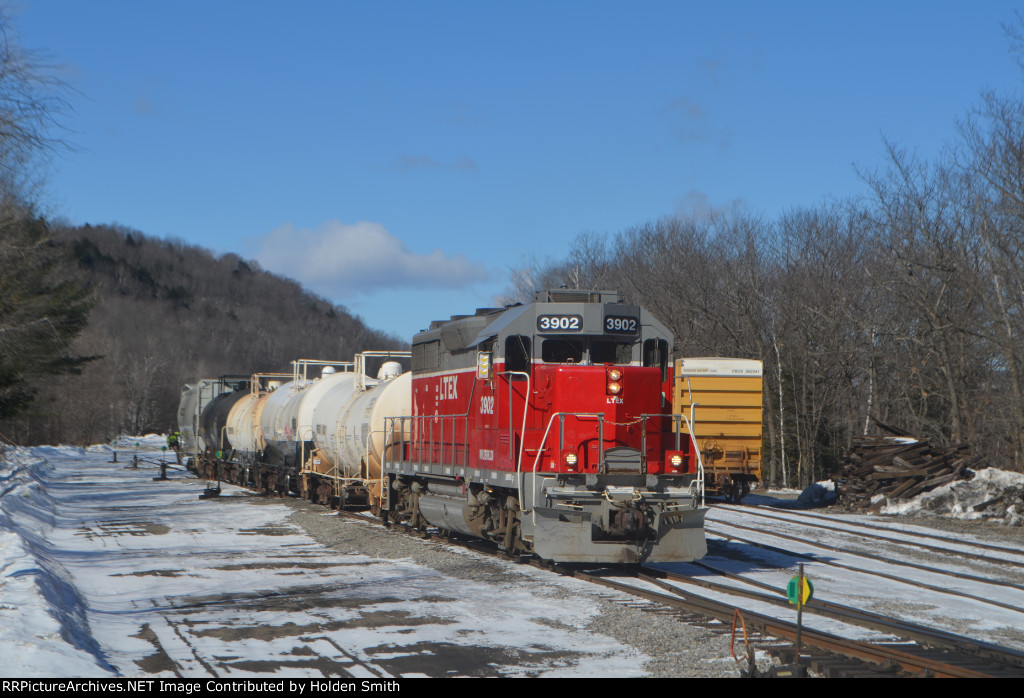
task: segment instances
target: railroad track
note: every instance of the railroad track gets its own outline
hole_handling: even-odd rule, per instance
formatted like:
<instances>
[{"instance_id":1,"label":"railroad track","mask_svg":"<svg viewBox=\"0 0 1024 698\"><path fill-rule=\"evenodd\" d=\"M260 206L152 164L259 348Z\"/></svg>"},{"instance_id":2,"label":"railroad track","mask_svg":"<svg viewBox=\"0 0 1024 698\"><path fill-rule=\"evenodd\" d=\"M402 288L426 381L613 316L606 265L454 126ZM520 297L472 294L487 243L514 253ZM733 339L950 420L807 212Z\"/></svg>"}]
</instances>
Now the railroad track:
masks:
<instances>
[{"instance_id":1,"label":"railroad track","mask_svg":"<svg viewBox=\"0 0 1024 698\"><path fill-rule=\"evenodd\" d=\"M796 652L797 624L779 617L796 614L778 589L706 563L693 563L718 577L717 581L663 569L643 568L631 571L554 564L516 556L510 559L585 580L646 601L638 607L660 613L671 613L685 622L719 623L720 632L729 632L737 619L746 627L748 646L771 652L786 664L799 664L825 676L1020 677L1024 672L1024 653L929 627L814 598L805 610L809 620L824 619L857 627L856 636L875 635L870 641L849 639L839 634L805 626L800 630L802 651ZM421 538L434 539L480 552L510 558L488 542L466 539L433 529L417 531L395 524L385 524L375 517L355 511L344 510L337 513L347 519L391 528ZM798 560L802 554L779 548L774 549ZM932 567L933 573L949 573Z\"/></svg>"},{"instance_id":2,"label":"railroad track","mask_svg":"<svg viewBox=\"0 0 1024 698\"><path fill-rule=\"evenodd\" d=\"M702 563L692 563L714 574L756 589L751 590L647 566L631 572L621 569L589 569L574 565L557 565L534 559L515 558L523 563L585 580L649 602L634 607L659 613L669 612L686 622L717 620L721 632L730 632L736 618L745 624L747 633L758 633L746 642L751 648L766 649L787 665L799 664L825 676L1020 677L1024 671L1024 653L952 633L813 598L804 613L869 630L881 636L877 641L850 640L839 635L806 627L801 628L801 642L804 652L796 653L797 624L755 609L762 605L784 609L789 616L796 612L778 589ZM422 538L434 539L481 552L498 553L490 544L468 540L436 530L414 531L393 524L391 528ZM353 512L339 512L344 517L369 523L380 523L377 519ZM711 594L696 593L692 587L706 588ZM737 652L743 658L745 649Z\"/></svg>"},{"instance_id":3,"label":"railroad track","mask_svg":"<svg viewBox=\"0 0 1024 698\"><path fill-rule=\"evenodd\" d=\"M863 545L856 547L813 539L813 534L803 533L798 529L788 532L729 521L712 521L705 526L707 532L728 541L782 555L793 561L787 568L800 561L814 562L815 566L847 570L942 595L987 605L1024 615L1024 585L1010 578L1019 579L1018 569L1022 564L1019 554L1001 558L958 550L951 552L941 547L921 543L902 531L900 540L861 533L850 533L832 521L829 525L815 523L806 525L814 531L840 532L867 538L870 546L876 539L899 547L896 553L882 553L865 550ZM911 561L912 552L922 548L936 555L929 564ZM983 562L985 576L964 571L963 559ZM792 542L795 546L783 547L765 542L766 538ZM801 552L798 548L814 551L827 551L836 555L831 557L814 552ZM776 522L799 526L788 518L776 518ZM733 531L746 531L753 535L740 535ZM1001 546L988 546L1004 551L1010 550ZM818 520L825 518L818 515L808 520Z\"/></svg>"},{"instance_id":4,"label":"railroad track","mask_svg":"<svg viewBox=\"0 0 1024 698\"><path fill-rule=\"evenodd\" d=\"M921 642L911 644L897 636L888 641L867 642L847 639L832 633L803 627L800 631L802 645L817 650L808 654L800 653L798 662L828 676L871 675L922 676L975 678L992 677L1020 677L1024 663L1024 654L991 646L980 648L976 642L966 638L946 638L947 648L938 648ZM741 608L734 604L683 589L666 579L665 572L645 569L636 572L633 579L653 586L658 589L644 588L636 584L606 577L593 572L579 571L576 575L598 584L640 596L652 602L690 613L700 613L730 625L741 617L748 629L753 628L764 634L796 643L798 629L796 624L765 613ZM791 661L796 658L792 652L780 651L776 646L776 651ZM845 618L845 622L856 622L859 617L854 613Z\"/></svg>"},{"instance_id":5,"label":"railroad track","mask_svg":"<svg viewBox=\"0 0 1024 698\"><path fill-rule=\"evenodd\" d=\"M918 527L911 531L905 529L897 530L890 526L843 518L839 526L835 517L808 512L755 505L741 508L714 506L717 510L740 512L745 516L757 517L779 523L793 524L800 520L819 522L806 524L818 530L825 530L855 536L860 539L896 545L911 546L920 550L1004 566L1024 568L1024 551L1019 547L1000 545L974 540L967 544L960 538L922 530ZM934 545L925 541L935 541L942 545Z\"/></svg>"}]
</instances>

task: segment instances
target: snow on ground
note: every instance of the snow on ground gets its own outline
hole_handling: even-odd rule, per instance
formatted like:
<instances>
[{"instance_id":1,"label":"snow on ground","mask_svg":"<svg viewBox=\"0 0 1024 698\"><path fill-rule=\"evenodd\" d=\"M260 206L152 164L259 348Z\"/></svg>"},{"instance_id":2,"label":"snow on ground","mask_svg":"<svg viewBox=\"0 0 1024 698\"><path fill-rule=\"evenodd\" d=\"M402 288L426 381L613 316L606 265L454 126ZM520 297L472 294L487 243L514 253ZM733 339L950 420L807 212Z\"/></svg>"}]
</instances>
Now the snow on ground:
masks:
<instances>
[{"instance_id":1,"label":"snow on ground","mask_svg":"<svg viewBox=\"0 0 1024 698\"><path fill-rule=\"evenodd\" d=\"M153 482L162 442L156 437L139 440L143 468L129 468L136 443L87 448L51 447L9 450L0 472L0 676L127 676L170 675L176 668L188 676L243 677L277 672L293 676L351 673L366 676L423 676L431 654L444 653L453 674L469 675L482 662L508 676L641 676L646 658L615 640L585 630L599 610L597 601L576 597L571 602L530 585L504 587L448 577L414 562L337 553L317 543L286 521L290 510L282 504L252 503L252 495L228 486L219 501L199 500L196 481ZM225 507L239 507L237 516L225 516ZM110 463L115 449L120 462Z\"/></svg>"},{"instance_id":2,"label":"snow on ground","mask_svg":"<svg viewBox=\"0 0 1024 698\"><path fill-rule=\"evenodd\" d=\"M972 480L956 482L890 508L885 516L852 513L818 508L832 489L831 483L819 483L795 497L793 491L751 494L742 507L715 505L706 517L709 551L703 562L779 590L784 589L799 563L804 562L807 575L814 581L816 598L896 617L1024 651L1024 587L1021 567L1024 563L1024 534L1012 502L1019 501L1024 476L994 469L980 470ZM677 571L699 577L708 573L682 562ZM839 635L868 639L867 631L843 629ZM832 622L814 618L808 624L826 630Z\"/></svg>"},{"instance_id":3,"label":"snow on ground","mask_svg":"<svg viewBox=\"0 0 1024 698\"><path fill-rule=\"evenodd\" d=\"M910 500L888 500L880 510L881 514L928 514L966 520L989 519L1014 526L1024 525L1024 474L1010 472L992 468L977 470L972 479L952 482Z\"/></svg>"},{"instance_id":4,"label":"snow on ground","mask_svg":"<svg viewBox=\"0 0 1024 698\"><path fill-rule=\"evenodd\" d=\"M481 664L505 676L639 676L649 657L586 626L601 612L597 602L566 584L559 597L550 585L503 584L454 578L407 559L385 559L327 549L287 521L291 510L226 485L220 500L199 500L197 481L153 482L157 461L171 461L163 436L150 435L87 448L45 447L9 449L0 466L0 676L170 676L175 670L187 676L321 675L408 676L431 674L431 657L443 655L451 675L472 675ZM928 595L833 566L812 566L819 597L886 611L1015 645L1020 639L1007 631L1024 623L1020 614L968 599L933 601ZM885 511L890 514L938 514L969 519L1004 512L998 520L1020 526L1024 476L990 469ZM711 538L709 562L772 585L785 585L795 565L793 556ZM788 524L766 520L736 535L759 538L786 550L813 552L825 560L843 561L843 554L771 537ZM744 521L743 508L714 508L708 526ZM797 500L798 492L751 494L750 504ZM856 535L839 530L823 534L822 542L848 546ZM1022 592L976 588L977 596L1008 598ZM881 518L850 515L834 517L838 526ZM803 497L813 505L830 490L824 486ZM142 468L131 469L133 456L140 457ZM680 564L697 577L707 572Z\"/></svg>"},{"instance_id":5,"label":"snow on ground","mask_svg":"<svg viewBox=\"0 0 1024 698\"><path fill-rule=\"evenodd\" d=\"M987 520L1012 526L1024 526L1024 474L1006 471L995 468L986 468L971 472L972 479L954 481L911 499L891 500L880 494L872 502L878 505L878 513L885 515L923 515L962 520ZM772 504L780 500L794 500L801 509L826 506L836 501L836 485L831 479L812 484L804 490L774 489L753 493L743 500L749 504Z\"/></svg>"}]
</instances>

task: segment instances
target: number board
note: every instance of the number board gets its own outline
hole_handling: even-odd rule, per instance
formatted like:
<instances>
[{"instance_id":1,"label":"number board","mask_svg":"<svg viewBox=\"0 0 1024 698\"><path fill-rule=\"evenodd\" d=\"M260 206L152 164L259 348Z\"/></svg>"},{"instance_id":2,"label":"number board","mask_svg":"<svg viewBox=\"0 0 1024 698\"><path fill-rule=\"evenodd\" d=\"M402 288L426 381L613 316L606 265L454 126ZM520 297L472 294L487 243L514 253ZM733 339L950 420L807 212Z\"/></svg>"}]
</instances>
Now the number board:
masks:
<instances>
[{"instance_id":1,"label":"number board","mask_svg":"<svg viewBox=\"0 0 1024 698\"><path fill-rule=\"evenodd\" d=\"M581 332L583 324L581 315L542 315L537 317L537 328L539 332Z\"/></svg>"},{"instance_id":2,"label":"number board","mask_svg":"<svg viewBox=\"0 0 1024 698\"><path fill-rule=\"evenodd\" d=\"M624 334L637 334L639 330L640 324L637 318L633 317L613 316L606 316L604 322L604 330L609 333Z\"/></svg>"}]
</instances>

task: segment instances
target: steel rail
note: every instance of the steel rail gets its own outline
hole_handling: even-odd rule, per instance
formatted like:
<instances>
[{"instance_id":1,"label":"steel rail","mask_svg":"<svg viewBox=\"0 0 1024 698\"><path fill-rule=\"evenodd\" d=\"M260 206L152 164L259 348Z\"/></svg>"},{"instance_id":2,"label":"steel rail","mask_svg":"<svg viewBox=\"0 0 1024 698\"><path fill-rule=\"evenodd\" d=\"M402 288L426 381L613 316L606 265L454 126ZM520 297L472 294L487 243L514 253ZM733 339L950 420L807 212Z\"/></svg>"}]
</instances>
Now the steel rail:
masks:
<instances>
[{"instance_id":1,"label":"steel rail","mask_svg":"<svg viewBox=\"0 0 1024 698\"><path fill-rule=\"evenodd\" d=\"M949 555L966 556L985 562L1002 565L1024 567L1024 559L1019 560L988 556L968 550L957 550L912 540L906 540L856 531L833 526L814 524L806 524L783 517L745 508L741 512L746 515L757 516L779 522L800 525L808 525L816 529L832 531L890 543L917 547L926 550ZM906 536L932 539L960 545L969 548L983 548L1022 557L1021 550L972 542L964 543L953 538L925 533L909 533L899 532ZM842 523L854 527L862 527L894 533L898 532L880 526L863 523L842 521ZM786 512L798 515L836 522L836 518L797 512Z\"/></svg>"},{"instance_id":2,"label":"steel rail","mask_svg":"<svg viewBox=\"0 0 1024 698\"><path fill-rule=\"evenodd\" d=\"M742 609L681 590L661 580L641 574L638 578L668 591L671 595L604 578L584 572L576 572L577 577L627 593L639 596L671 608L681 609L715 618L724 623L731 623L736 610L740 610L747 623L762 632L775 637L796 642L797 624ZM859 641L848 640L826 632L801 628L803 643L825 651L882 666L898 665L907 674L945 678L986 678L998 675L968 667L953 665L948 662L915 655L902 649Z\"/></svg>"},{"instance_id":3,"label":"steel rail","mask_svg":"<svg viewBox=\"0 0 1024 698\"><path fill-rule=\"evenodd\" d=\"M886 532L897 532L902 531L908 535L945 542L962 544L974 548L979 548L1021 556L1021 548L1001 545L973 539L968 544L962 540L952 536L920 530L909 532L904 529L897 529L877 523L870 523L863 521L853 521L842 519L841 521L846 525ZM748 504L733 510L740 511L754 510L755 515L770 516L758 510L762 510L787 514L802 518L810 518L836 522L836 517L780 506ZM921 525L914 525L918 528L925 528ZM779 517L775 517L781 520L786 520ZM729 508L721 507L726 510Z\"/></svg>"},{"instance_id":4,"label":"steel rail","mask_svg":"<svg viewBox=\"0 0 1024 698\"><path fill-rule=\"evenodd\" d=\"M1024 652L967 637L946 631L902 620L897 620L869 611L819 599L811 599L803 609L821 616L881 632L888 633L900 638L990 659L1004 664L1024 668ZM715 573L766 591L769 595L754 592L700 578L691 577L668 571L643 567L644 572L653 576L695 585L723 593L737 595L783 607L791 606L783 591L775 586L749 579L703 562L690 563Z\"/></svg>"},{"instance_id":5,"label":"steel rail","mask_svg":"<svg viewBox=\"0 0 1024 698\"><path fill-rule=\"evenodd\" d=\"M935 574L993 586L1024 590L1024 585L950 570L944 570L913 562L885 557L868 552L854 550L806 539L795 535L776 532L768 532L743 525L714 522L718 524L748 530L836 552L849 554L900 567L907 567ZM929 590L961 597L1018 612L1024 613L1024 608L944 587L939 587L923 582L911 580L895 575L877 571L864 569L841 563L823 559L809 553L801 553L772 546L750 539L718 531L705 525L705 531L729 540L733 540L803 559L811 560L817 563L901 582Z\"/></svg>"}]
</instances>

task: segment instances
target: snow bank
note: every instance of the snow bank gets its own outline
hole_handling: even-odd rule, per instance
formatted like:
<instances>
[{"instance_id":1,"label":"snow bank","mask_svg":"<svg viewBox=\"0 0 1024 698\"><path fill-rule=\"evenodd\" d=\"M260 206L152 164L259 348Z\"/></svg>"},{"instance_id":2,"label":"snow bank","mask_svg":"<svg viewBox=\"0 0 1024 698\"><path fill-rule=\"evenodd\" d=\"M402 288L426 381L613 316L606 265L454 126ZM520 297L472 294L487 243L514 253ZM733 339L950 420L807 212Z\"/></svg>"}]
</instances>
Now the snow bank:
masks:
<instances>
[{"instance_id":1,"label":"snow bank","mask_svg":"<svg viewBox=\"0 0 1024 698\"><path fill-rule=\"evenodd\" d=\"M58 514L44 483L52 468L39 454L40 450L17 449L7 449L0 463L0 643L4 648L0 661L0 674L7 677L51 676L56 674L85 676L108 675L111 669L101 660L99 648L89 632L84 603L67 572L50 554L47 537Z\"/></svg>"},{"instance_id":2,"label":"snow bank","mask_svg":"<svg viewBox=\"0 0 1024 698\"><path fill-rule=\"evenodd\" d=\"M967 520L988 519L1016 526L1024 524L1024 475L992 468L987 468L975 472L974 479L956 481L922 494L911 500L885 500L879 511L883 514L926 514Z\"/></svg>"},{"instance_id":3,"label":"snow bank","mask_svg":"<svg viewBox=\"0 0 1024 698\"><path fill-rule=\"evenodd\" d=\"M797 499L798 505L805 508L810 508L826 506L830 505L836 502L837 497L834 482L830 480L815 483L810 486L801 492Z\"/></svg>"}]
</instances>

